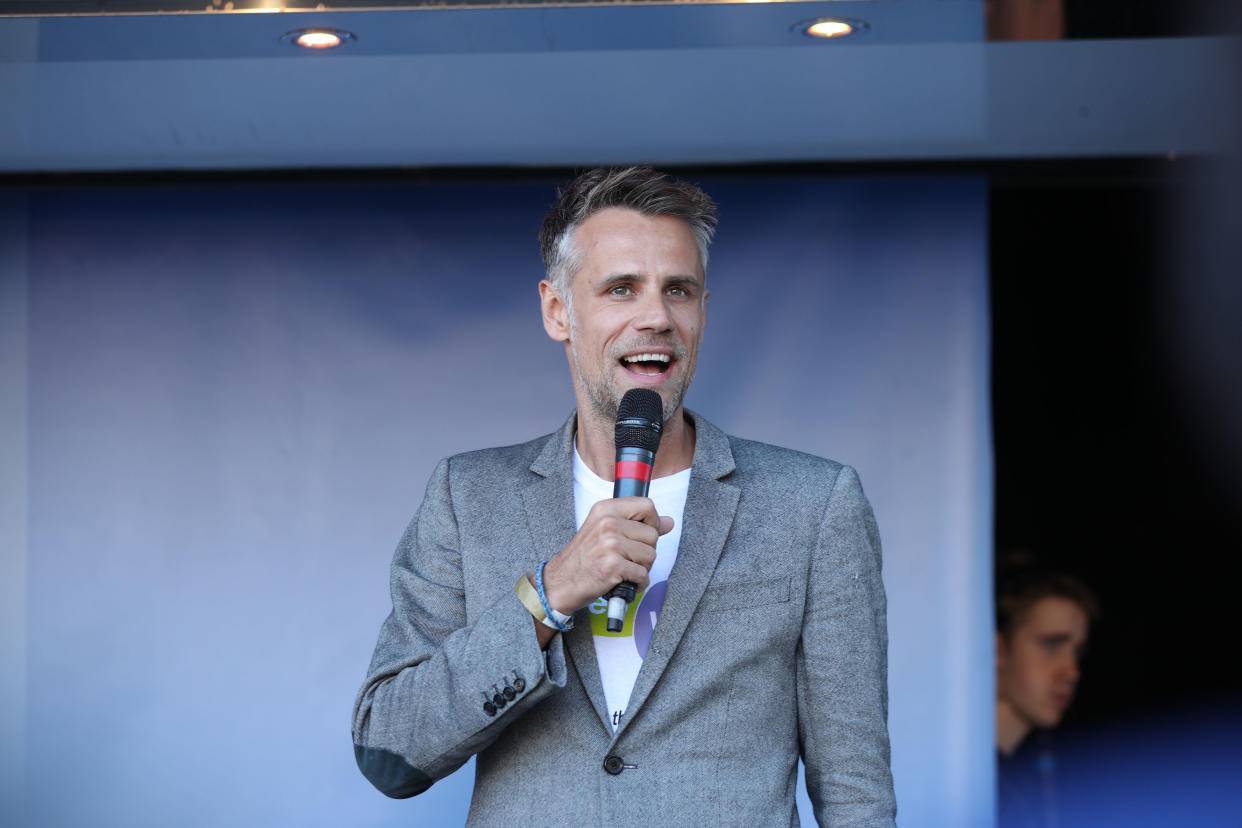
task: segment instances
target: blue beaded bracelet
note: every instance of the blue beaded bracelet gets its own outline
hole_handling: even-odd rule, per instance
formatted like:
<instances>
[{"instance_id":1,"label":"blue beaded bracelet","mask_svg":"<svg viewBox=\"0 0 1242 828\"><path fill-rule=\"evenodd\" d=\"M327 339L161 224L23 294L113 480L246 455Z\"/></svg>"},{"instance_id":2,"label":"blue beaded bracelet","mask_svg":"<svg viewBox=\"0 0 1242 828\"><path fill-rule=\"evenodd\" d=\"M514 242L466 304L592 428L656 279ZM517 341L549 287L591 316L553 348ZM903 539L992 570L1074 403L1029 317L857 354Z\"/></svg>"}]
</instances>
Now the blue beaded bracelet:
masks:
<instances>
[{"instance_id":1,"label":"blue beaded bracelet","mask_svg":"<svg viewBox=\"0 0 1242 828\"><path fill-rule=\"evenodd\" d=\"M547 619L561 632L567 632L573 628L572 619L567 623L560 619L567 617L553 609L550 605L545 592L543 582L543 571L548 561L545 560L538 565L536 572L536 589Z\"/></svg>"}]
</instances>

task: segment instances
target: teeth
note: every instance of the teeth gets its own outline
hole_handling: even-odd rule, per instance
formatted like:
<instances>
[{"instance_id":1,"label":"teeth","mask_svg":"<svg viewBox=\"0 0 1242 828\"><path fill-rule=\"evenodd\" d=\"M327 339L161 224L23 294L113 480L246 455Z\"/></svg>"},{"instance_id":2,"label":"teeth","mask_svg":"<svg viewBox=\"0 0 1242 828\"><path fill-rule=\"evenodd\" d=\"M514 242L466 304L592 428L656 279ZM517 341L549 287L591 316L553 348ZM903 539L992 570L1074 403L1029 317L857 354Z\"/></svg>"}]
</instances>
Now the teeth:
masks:
<instances>
[{"instance_id":1,"label":"teeth","mask_svg":"<svg viewBox=\"0 0 1242 828\"><path fill-rule=\"evenodd\" d=\"M622 360L629 363L644 361L657 361L667 363L670 361L669 356L664 354L639 354L625 357Z\"/></svg>"}]
</instances>

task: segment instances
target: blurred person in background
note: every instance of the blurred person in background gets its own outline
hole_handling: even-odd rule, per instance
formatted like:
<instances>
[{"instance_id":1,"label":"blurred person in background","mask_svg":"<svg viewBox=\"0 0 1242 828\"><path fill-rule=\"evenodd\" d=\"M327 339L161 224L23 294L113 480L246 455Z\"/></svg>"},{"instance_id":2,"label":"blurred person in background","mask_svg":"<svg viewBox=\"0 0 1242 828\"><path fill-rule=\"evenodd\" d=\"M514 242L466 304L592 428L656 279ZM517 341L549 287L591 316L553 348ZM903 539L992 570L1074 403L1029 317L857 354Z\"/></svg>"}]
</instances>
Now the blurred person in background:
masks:
<instances>
[{"instance_id":1,"label":"blurred person in background","mask_svg":"<svg viewBox=\"0 0 1242 828\"><path fill-rule=\"evenodd\" d=\"M1093 594L1083 582L1071 574L1038 564L1027 556L1018 556L998 566L996 580L996 743L998 754L998 782L999 824L1004 828L1011 826L1050 826L1058 823L1055 781L1055 760L1049 733L1060 724L1074 698L1080 677L1080 667L1091 624L1098 616L1098 605Z\"/></svg>"}]
</instances>

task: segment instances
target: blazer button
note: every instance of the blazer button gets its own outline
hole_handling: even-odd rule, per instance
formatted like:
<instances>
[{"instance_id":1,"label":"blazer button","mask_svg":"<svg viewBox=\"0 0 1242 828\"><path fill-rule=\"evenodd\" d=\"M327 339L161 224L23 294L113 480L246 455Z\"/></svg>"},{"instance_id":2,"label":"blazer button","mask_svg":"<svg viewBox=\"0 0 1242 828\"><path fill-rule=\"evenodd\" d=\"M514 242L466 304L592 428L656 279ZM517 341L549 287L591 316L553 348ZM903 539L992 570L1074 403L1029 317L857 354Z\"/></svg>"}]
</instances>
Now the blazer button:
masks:
<instances>
[{"instance_id":1,"label":"blazer button","mask_svg":"<svg viewBox=\"0 0 1242 828\"><path fill-rule=\"evenodd\" d=\"M507 701L511 701L516 697L517 693L514 687L506 685L501 692L504 697Z\"/></svg>"},{"instance_id":2,"label":"blazer button","mask_svg":"<svg viewBox=\"0 0 1242 828\"><path fill-rule=\"evenodd\" d=\"M603 767L605 771L611 775L617 775L621 774L624 768L623 760L618 755L608 755L603 762Z\"/></svg>"},{"instance_id":3,"label":"blazer button","mask_svg":"<svg viewBox=\"0 0 1242 828\"><path fill-rule=\"evenodd\" d=\"M526 684L522 678L516 678L513 683L513 687L516 692L519 693L523 692L526 687Z\"/></svg>"},{"instance_id":4,"label":"blazer button","mask_svg":"<svg viewBox=\"0 0 1242 828\"><path fill-rule=\"evenodd\" d=\"M489 701L485 701L483 704L483 709L486 715L490 716L494 716L497 711L497 707L493 703Z\"/></svg>"}]
</instances>

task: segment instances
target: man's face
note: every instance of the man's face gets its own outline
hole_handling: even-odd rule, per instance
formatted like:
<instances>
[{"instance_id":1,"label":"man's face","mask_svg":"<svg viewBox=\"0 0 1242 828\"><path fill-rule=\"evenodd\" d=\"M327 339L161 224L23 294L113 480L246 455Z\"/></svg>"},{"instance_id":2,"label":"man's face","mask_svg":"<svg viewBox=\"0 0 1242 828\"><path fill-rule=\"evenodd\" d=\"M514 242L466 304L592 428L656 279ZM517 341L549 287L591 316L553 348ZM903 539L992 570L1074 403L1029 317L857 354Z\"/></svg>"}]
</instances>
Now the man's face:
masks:
<instances>
[{"instance_id":1,"label":"man's face","mask_svg":"<svg viewBox=\"0 0 1242 828\"><path fill-rule=\"evenodd\" d=\"M997 633L997 686L998 702L1009 707L1021 719L1036 728L1056 727L1072 700L1079 677L1079 662L1088 633L1088 616L1078 604L1066 598L1050 596L1038 600L1019 621L1008 637Z\"/></svg>"},{"instance_id":2,"label":"man's face","mask_svg":"<svg viewBox=\"0 0 1242 828\"><path fill-rule=\"evenodd\" d=\"M666 422L678 413L694 372L704 324L706 293L697 244L687 222L671 216L649 216L624 208L607 208L591 215L577 227L574 237L583 266L570 277L573 314L547 282L541 285L545 327L551 337L567 344L580 410L587 407L602 419L613 421L623 392L636 387L650 388L661 394Z\"/></svg>"}]
</instances>

